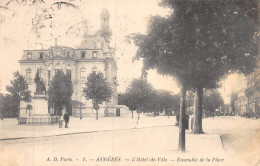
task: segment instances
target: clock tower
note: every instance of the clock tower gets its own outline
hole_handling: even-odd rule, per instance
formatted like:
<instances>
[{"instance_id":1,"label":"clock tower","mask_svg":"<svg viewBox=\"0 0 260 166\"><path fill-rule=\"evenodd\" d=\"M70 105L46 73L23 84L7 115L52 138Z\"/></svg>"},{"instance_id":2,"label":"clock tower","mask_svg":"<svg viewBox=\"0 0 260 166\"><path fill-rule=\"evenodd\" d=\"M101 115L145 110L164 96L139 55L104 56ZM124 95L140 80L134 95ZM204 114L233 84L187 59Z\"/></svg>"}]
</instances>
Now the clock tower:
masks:
<instances>
[{"instance_id":1,"label":"clock tower","mask_svg":"<svg viewBox=\"0 0 260 166\"><path fill-rule=\"evenodd\" d=\"M101 27L100 32L101 30L101 37L102 35L105 39L107 43L110 43L111 32L110 27L110 17L109 13L107 9L103 9L100 16L101 18Z\"/></svg>"}]
</instances>

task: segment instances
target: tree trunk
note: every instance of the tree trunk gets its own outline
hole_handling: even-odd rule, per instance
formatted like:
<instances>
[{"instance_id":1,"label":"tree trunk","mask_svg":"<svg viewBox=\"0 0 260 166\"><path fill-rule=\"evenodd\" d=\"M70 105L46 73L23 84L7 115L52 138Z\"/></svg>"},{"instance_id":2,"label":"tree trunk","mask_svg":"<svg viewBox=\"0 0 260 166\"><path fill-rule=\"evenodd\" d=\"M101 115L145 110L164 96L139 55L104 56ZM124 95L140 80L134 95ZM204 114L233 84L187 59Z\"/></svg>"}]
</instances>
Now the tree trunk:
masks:
<instances>
[{"instance_id":1,"label":"tree trunk","mask_svg":"<svg viewBox=\"0 0 260 166\"><path fill-rule=\"evenodd\" d=\"M98 110L96 110L96 120L98 120Z\"/></svg>"},{"instance_id":2,"label":"tree trunk","mask_svg":"<svg viewBox=\"0 0 260 166\"><path fill-rule=\"evenodd\" d=\"M138 121L140 118L140 113L138 109L137 108L138 116Z\"/></svg>"},{"instance_id":3,"label":"tree trunk","mask_svg":"<svg viewBox=\"0 0 260 166\"><path fill-rule=\"evenodd\" d=\"M203 93L203 89L204 88L198 87L197 86L194 100L194 107L193 122L193 126L192 133L196 134L200 134L204 133L202 129L202 109Z\"/></svg>"},{"instance_id":4,"label":"tree trunk","mask_svg":"<svg viewBox=\"0 0 260 166\"><path fill-rule=\"evenodd\" d=\"M179 126L179 141L178 150L184 152L186 151L185 144L185 106L186 92L186 88L184 85L181 89L181 100L180 109Z\"/></svg>"},{"instance_id":5,"label":"tree trunk","mask_svg":"<svg viewBox=\"0 0 260 166\"><path fill-rule=\"evenodd\" d=\"M57 111L56 104L54 104L54 116L58 117L57 116Z\"/></svg>"},{"instance_id":6,"label":"tree trunk","mask_svg":"<svg viewBox=\"0 0 260 166\"><path fill-rule=\"evenodd\" d=\"M133 118L133 109L132 111L132 120Z\"/></svg>"}]
</instances>

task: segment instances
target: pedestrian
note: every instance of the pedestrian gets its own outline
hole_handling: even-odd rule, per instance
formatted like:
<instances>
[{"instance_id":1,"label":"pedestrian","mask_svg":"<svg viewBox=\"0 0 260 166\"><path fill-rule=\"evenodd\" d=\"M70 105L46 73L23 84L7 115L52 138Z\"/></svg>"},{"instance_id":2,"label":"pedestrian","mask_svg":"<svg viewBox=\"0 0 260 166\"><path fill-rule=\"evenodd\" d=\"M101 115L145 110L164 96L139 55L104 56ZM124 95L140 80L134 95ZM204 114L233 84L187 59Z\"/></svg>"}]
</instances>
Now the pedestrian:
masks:
<instances>
[{"instance_id":1,"label":"pedestrian","mask_svg":"<svg viewBox=\"0 0 260 166\"><path fill-rule=\"evenodd\" d=\"M179 113L177 113L176 116L176 121L175 126L178 126L179 124Z\"/></svg>"},{"instance_id":2,"label":"pedestrian","mask_svg":"<svg viewBox=\"0 0 260 166\"><path fill-rule=\"evenodd\" d=\"M61 118L59 121L59 128L62 128L63 124L63 120Z\"/></svg>"},{"instance_id":3,"label":"pedestrian","mask_svg":"<svg viewBox=\"0 0 260 166\"><path fill-rule=\"evenodd\" d=\"M187 113L185 116L185 129L189 129L189 115Z\"/></svg>"},{"instance_id":4,"label":"pedestrian","mask_svg":"<svg viewBox=\"0 0 260 166\"><path fill-rule=\"evenodd\" d=\"M65 128L68 128L69 116L69 114L67 113L64 114Z\"/></svg>"}]
</instances>

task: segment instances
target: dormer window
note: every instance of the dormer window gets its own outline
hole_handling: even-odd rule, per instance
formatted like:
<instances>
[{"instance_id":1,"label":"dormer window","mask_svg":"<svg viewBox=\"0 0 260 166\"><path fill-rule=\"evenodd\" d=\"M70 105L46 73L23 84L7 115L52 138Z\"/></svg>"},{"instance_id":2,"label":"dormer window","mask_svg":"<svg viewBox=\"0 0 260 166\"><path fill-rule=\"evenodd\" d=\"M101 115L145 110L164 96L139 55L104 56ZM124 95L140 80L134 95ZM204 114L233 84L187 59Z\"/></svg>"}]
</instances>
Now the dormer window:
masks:
<instances>
[{"instance_id":1,"label":"dormer window","mask_svg":"<svg viewBox=\"0 0 260 166\"><path fill-rule=\"evenodd\" d=\"M43 59L43 53L41 51L39 54L39 59Z\"/></svg>"},{"instance_id":2,"label":"dormer window","mask_svg":"<svg viewBox=\"0 0 260 166\"><path fill-rule=\"evenodd\" d=\"M97 51L93 51L92 54L93 58L97 58Z\"/></svg>"},{"instance_id":3,"label":"dormer window","mask_svg":"<svg viewBox=\"0 0 260 166\"><path fill-rule=\"evenodd\" d=\"M28 60L32 59L32 52L27 52L27 59L30 59Z\"/></svg>"},{"instance_id":4,"label":"dormer window","mask_svg":"<svg viewBox=\"0 0 260 166\"><path fill-rule=\"evenodd\" d=\"M87 52L83 51L81 53L81 57L83 60L86 56L86 53Z\"/></svg>"}]
</instances>

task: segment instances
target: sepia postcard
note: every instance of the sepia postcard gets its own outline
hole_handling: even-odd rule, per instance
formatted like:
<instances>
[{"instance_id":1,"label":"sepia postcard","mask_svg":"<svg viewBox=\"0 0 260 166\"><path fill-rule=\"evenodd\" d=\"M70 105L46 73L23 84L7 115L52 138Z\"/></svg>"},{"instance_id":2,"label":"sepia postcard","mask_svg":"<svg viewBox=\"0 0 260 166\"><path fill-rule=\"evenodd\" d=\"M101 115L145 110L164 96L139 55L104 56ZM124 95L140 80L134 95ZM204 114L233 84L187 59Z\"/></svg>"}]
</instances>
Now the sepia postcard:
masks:
<instances>
[{"instance_id":1,"label":"sepia postcard","mask_svg":"<svg viewBox=\"0 0 260 166\"><path fill-rule=\"evenodd\" d=\"M259 16L260 0L182 0L32 0L0 0L0 7L0 166L96 166L103 165L133 166L260 166L260 99Z\"/></svg>"}]
</instances>

